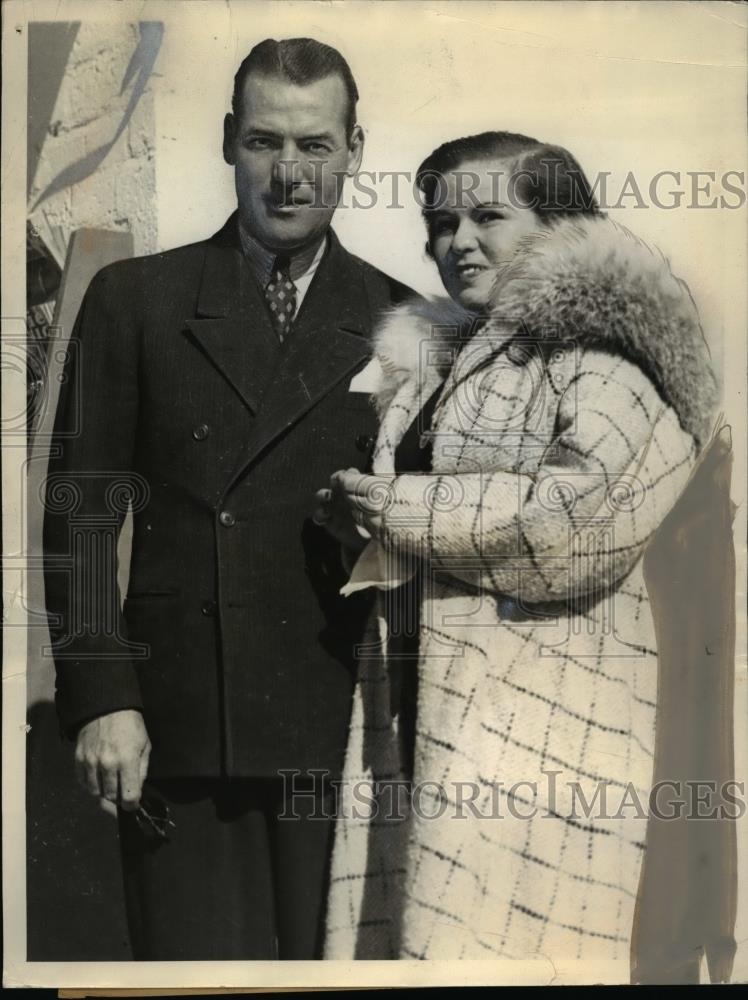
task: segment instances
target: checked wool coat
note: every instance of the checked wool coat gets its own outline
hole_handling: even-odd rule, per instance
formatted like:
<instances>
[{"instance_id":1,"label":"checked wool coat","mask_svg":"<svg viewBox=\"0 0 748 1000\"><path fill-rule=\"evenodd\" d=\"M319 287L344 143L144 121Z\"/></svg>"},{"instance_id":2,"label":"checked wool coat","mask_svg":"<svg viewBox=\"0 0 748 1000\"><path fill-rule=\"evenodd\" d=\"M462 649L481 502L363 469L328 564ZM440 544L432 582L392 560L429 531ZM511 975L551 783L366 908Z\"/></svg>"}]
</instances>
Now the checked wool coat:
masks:
<instances>
[{"instance_id":1,"label":"checked wool coat","mask_svg":"<svg viewBox=\"0 0 748 1000\"><path fill-rule=\"evenodd\" d=\"M353 569L350 589L376 583L380 596L361 655L332 862L326 949L327 958L526 958L535 954L584 959L627 959L643 855L653 763L657 701L657 645L641 561L644 548L685 487L710 430L717 390L691 295L661 256L604 216L562 221L528 242L499 279L494 303L485 322L473 324L450 302L405 304L384 321L375 343L382 373L374 399L381 421L372 467L386 478L381 528ZM395 448L441 383L431 426L421 428L434 449L430 474L395 475ZM398 590L387 587L408 577L420 566L420 635L417 661L397 661ZM418 691L412 773L407 771L394 687L398 671L417 670ZM411 780L404 802L391 783Z\"/></svg>"}]
</instances>

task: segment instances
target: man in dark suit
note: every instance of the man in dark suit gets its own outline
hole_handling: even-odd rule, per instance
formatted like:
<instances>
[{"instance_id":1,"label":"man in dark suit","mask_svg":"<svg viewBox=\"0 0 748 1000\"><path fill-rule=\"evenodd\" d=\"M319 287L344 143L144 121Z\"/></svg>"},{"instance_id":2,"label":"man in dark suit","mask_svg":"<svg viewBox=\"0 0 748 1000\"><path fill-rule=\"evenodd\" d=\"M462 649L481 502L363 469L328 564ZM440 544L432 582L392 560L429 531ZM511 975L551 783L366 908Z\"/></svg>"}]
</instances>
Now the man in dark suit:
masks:
<instances>
[{"instance_id":1,"label":"man in dark suit","mask_svg":"<svg viewBox=\"0 0 748 1000\"><path fill-rule=\"evenodd\" d=\"M307 959L318 955L331 831L330 793L316 772L339 775L349 722L354 656L367 605L337 593L344 578L336 542L309 518L314 493L336 469L366 464L375 428L367 394L348 388L370 355L369 337L380 311L409 294L407 289L344 249L329 226L346 177L359 169L364 139L355 117L357 92L349 67L337 51L310 39L261 42L241 64L224 130L224 158L235 170L238 211L210 240L103 268L90 284L76 323L56 423L59 454L50 462L45 528L47 596L57 668L57 703L63 731L75 738L78 772L91 793L118 803L128 916L136 959ZM122 610L116 586L116 542L129 501L135 516L129 586Z\"/></svg>"}]
</instances>

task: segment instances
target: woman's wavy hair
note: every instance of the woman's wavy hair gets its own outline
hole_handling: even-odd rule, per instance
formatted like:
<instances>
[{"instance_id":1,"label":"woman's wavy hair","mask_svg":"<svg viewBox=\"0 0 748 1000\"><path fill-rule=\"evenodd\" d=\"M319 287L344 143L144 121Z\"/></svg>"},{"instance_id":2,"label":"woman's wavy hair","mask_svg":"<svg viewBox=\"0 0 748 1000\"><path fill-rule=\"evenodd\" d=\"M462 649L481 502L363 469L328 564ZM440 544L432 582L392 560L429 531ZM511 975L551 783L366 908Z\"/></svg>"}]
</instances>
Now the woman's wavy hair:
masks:
<instances>
[{"instance_id":1,"label":"woman's wavy hair","mask_svg":"<svg viewBox=\"0 0 748 1000\"><path fill-rule=\"evenodd\" d=\"M545 143L524 135L502 131L489 131L477 135L460 138L442 144L423 161L416 173L416 187L420 195L423 216L431 237L430 218L440 206L440 197L444 197L444 174L456 171L466 162L499 160L511 162L509 173L513 183L509 190L509 198L516 197L522 204L531 208L542 221L547 223L564 216L602 214L588 180L577 160L564 147Z\"/></svg>"}]
</instances>

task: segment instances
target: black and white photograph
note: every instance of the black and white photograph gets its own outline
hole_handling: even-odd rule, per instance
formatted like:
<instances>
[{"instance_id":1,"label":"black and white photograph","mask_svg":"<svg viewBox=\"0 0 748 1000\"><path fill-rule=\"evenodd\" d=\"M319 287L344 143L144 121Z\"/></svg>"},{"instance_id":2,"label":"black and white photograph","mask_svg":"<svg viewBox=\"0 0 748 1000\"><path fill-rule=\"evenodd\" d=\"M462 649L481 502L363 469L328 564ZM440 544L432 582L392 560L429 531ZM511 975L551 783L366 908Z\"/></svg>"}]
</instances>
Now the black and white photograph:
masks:
<instances>
[{"instance_id":1,"label":"black and white photograph","mask_svg":"<svg viewBox=\"0 0 748 1000\"><path fill-rule=\"evenodd\" d=\"M727 0L485 0L99 0L7 0L3 5L2 231L3 819L4 987L109 988L654 984L738 983L748 981L748 741L746 629L746 293L748 5Z\"/></svg>"}]
</instances>

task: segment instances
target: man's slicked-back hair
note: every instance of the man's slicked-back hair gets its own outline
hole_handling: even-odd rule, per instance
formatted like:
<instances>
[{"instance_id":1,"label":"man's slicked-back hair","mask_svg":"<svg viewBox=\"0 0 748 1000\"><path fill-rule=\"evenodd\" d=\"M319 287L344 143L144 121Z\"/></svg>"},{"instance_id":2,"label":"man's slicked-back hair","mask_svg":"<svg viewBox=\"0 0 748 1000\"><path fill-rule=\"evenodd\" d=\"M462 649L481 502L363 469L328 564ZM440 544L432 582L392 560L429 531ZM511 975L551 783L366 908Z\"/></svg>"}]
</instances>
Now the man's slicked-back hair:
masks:
<instances>
[{"instance_id":1,"label":"man's slicked-back hair","mask_svg":"<svg viewBox=\"0 0 748 1000\"><path fill-rule=\"evenodd\" d=\"M232 100L232 112L236 118L240 117L242 97L246 79L252 74L280 77L295 85L304 86L336 74L342 79L347 94L346 133L349 138L356 123L356 106L359 96L357 87L349 66L343 56L334 48L311 38L278 39L266 39L254 46L239 67L235 76Z\"/></svg>"}]
</instances>

